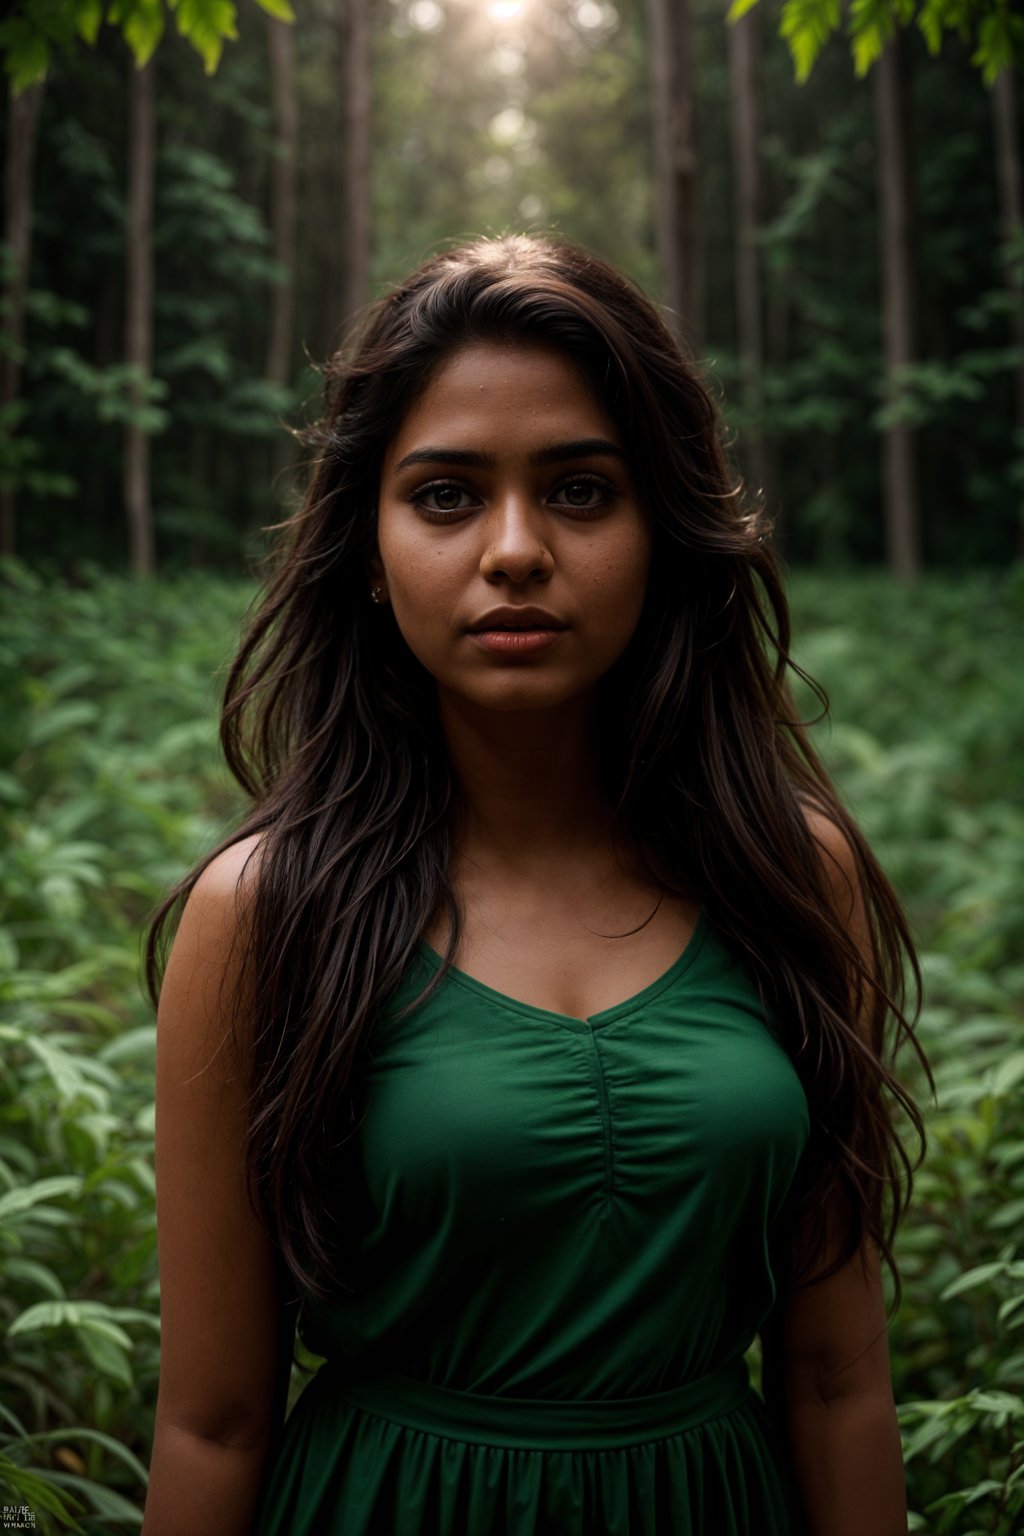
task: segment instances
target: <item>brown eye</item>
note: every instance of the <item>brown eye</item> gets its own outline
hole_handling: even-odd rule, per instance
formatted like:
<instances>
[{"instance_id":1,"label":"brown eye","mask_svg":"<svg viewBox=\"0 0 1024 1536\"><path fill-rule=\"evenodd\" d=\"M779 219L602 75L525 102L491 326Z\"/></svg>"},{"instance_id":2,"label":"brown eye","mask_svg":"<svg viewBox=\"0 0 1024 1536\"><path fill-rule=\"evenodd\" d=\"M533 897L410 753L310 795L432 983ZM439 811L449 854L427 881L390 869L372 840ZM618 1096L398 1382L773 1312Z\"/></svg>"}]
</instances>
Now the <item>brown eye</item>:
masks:
<instances>
[{"instance_id":1,"label":"brown eye","mask_svg":"<svg viewBox=\"0 0 1024 1536\"><path fill-rule=\"evenodd\" d=\"M562 483L558 494L565 498L565 504L579 510L597 510L613 499L615 492L611 483L598 477L584 476L576 476Z\"/></svg>"},{"instance_id":2,"label":"brown eye","mask_svg":"<svg viewBox=\"0 0 1024 1536\"><path fill-rule=\"evenodd\" d=\"M470 495L465 488L454 482L446 481L427 484L419 487L410 498L412 504L426 517L440 520L466 510L466 505L459 500Z\"/></svg>"}]
</instances>

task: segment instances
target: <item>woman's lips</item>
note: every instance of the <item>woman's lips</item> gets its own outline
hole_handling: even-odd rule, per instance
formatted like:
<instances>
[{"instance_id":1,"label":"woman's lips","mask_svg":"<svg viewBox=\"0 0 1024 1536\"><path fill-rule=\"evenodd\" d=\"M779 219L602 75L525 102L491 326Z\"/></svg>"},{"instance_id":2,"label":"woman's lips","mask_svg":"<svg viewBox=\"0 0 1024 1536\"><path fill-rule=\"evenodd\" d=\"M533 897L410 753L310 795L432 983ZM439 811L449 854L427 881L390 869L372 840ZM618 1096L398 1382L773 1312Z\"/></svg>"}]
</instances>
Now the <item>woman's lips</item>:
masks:
<instances>
[{"instance_id":1,"label":"woman's lips","mask_svg":"<svg viewBox=\"0 0 1024 1536\"><path fill-rule=\"evenodd\" d=\"M558 640L564 629L538 627L529 629L495 629L479 631L470 631L470 637L485 649L495 654L512 655L530 654L546 649Z\"/></svg>"}]
</instances>

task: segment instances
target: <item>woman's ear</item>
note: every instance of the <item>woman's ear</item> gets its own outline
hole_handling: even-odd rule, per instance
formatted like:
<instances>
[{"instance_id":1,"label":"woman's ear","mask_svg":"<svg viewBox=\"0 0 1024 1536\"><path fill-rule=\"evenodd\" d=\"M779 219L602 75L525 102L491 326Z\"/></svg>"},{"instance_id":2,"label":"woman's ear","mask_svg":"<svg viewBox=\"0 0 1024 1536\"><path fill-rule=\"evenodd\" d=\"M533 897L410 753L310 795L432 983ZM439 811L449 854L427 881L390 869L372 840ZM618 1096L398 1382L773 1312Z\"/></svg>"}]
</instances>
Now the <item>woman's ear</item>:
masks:
<instances>
[{"instance_id":1,"label":"woman's ear","mask_svg":"<svg viewBox=\"0 0 1024 1536\"><path fill-rule=\"evenodd\" d=\"M378 552L375 551L369 558L367 564L367 584L372 600L376 603L381 604L387 601L387 590L386 579L383 564Z\"/></svg>"}]
</instances>

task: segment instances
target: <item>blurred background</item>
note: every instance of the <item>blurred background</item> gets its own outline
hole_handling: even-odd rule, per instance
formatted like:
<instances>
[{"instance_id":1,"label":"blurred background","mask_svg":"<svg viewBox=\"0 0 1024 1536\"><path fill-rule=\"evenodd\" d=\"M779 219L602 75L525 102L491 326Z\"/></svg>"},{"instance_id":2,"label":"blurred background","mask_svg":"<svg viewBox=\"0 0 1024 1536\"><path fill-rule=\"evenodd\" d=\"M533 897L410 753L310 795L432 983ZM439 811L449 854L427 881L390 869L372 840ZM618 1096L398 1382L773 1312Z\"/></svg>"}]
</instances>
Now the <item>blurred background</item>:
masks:
<instances>
[{"instance_id":1,"label":"blurred background","mask_svg":"<svg viewBox=\"0 0 1024 1536\"><path fill-rule=\"evenodd\" d=\"M935 56L917 26L893 36L834 33L807 70L817 30L780 38L782 19L839 12L833 0L763 1L732 26L720 0L303 0L292 23L288 0L247 1L221 51L213 21L183 37L177 28L204 7L138 11L129 36L151 54L140 72L116 25L69 50L51 42L48 73L9 102L6 145L7 327L3 397L2 527L4 551L146 569L235 568L255 528L279 514L291 442L281 428L318 405L315 364L337 347L362 306L445 241L485 232L558 229L621 265L676 315L682 336L721 390L743 472L767 497L787 560L802 564L888 563L898 570L1006 563L1021 551L1024 492L1024 258L1020 121L1013 68L977 58L978 36L943 35ZM4 21L8 71L32 72L47 35L18 33ZM1019 47L1024 19L991 0L992 17L1015 23ZM884 20L889 0L859 9Z\"/></svg>"},{"instance_id":2,"label":"blurred background","mask_svg":"<svg viewBox=\"0 0 1024 1536\"><path fill-rule=\"evenodd\" d=\"M928 994L919 1032L937 1075L934 1103L909 1057L899 1065L928 1106L929 1150L898 1248L905 1289L891 1338L914 1531L1009 1536L1024 1527L1024 1027L1024 214L1020 88L1024 14L1015 0L766 0L729 10L726 0L308 0L180 1L12 0L0 18L6 96L0 354L0 1505L32 1509L38 1530L122 1531L139 1526L156 1393L159 1335L152 1171L154 1023L139 986L139 933L161 894L238 819L242 800L218 761L218 698L269 526L291 510L303 482L288 429L319 414L321 365L376 296L439 246L483 233L559 230L619 264L662 304L722 407L736 470L766 502L788 572L798 660L832 696L817 742L907 905L924 960Z\"/></svg>"}]
</instances>

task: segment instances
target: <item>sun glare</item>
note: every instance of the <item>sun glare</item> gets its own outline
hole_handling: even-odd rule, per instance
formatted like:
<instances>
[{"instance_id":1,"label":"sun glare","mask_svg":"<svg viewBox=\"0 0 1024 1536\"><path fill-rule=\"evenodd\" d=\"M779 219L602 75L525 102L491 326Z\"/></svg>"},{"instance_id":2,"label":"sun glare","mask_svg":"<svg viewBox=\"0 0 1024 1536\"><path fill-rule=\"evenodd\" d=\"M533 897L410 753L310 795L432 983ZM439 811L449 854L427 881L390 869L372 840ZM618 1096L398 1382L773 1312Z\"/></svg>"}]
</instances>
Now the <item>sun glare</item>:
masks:
<instances>
[{"instance_id":1,"label":"sun glare","mask_svg":"<svg viewBox=\"0 0 1024 1536\"><path fill-rule=\"evenodd\" d=\"M444 24L444 12L437 0L413 0L413 4L409 8L409 20L414 28L422 32L431 32L436 30Z\"/></svg>"},{"instance_id":2,"label":"sun glare","mask_svg":"<svg viewBox=\"0 0 1024 1536\"><path fill-rule=\"evenodd\" d=\"M521 19L525 8L525 0L488 0L488 11L493 19L500 22L514 22Z\"/></svg>"}]
</instances>

